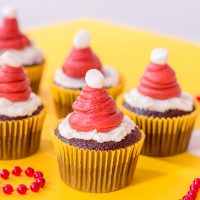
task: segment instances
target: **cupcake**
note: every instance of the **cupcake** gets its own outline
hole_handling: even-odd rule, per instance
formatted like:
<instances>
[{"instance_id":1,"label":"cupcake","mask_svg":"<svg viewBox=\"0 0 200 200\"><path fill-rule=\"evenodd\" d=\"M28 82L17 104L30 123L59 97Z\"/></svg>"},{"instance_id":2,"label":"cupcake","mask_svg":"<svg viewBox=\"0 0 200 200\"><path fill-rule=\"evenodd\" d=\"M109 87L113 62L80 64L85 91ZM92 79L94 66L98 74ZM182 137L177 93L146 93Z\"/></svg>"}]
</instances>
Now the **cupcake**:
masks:
<instances>
[{"instance_id":1,"label":"cupcake","mask_svg":"<svg viewBox=\"0 0 200 200\"><path fill-rule=\"evenodd\" d=\"M73 112L69 114L56 125L53 136L61 178L68 185L78 190L89 192L110 192L124 187L132 180L137 162L144 140L144 134L137 128L132 120L128 116L124 116L122 112L117 108L114 100L103 87L105 79L101 72L95 69L87 71L86 78L87 85L83 86L80 96L78 96L73 104Z\"/></svg>"},{"instance_id":2,"label":"cupcake","mask_svg":"<svg viewBox=\"0 0 200 200\"><path fill-rule=\"evenodd\" d=\"M104 85L105 88L108 89L109 94L115 98L122 92L123 86L123 81L121 77L117 71L111 67L107 66L103 66L99 59L94 53L90 47L90 33L86 30L82 29L76 33L74 37L74 46L69 54L66 59L62 67L56 71L55 75L53 79L52 90L53 97L55 104L56 110L59 118L62 118L72 111L72 104L76 98L80 93L81 89L85 84L85 76L87 71L91 69L96 69L102 72L105 78Z\"/></svg>"},{"instance_id":3,"label":"cupcake","mask_svg":"<svg viewBox=\"0 0 200 200\"><path fill-rule=\"evenodd\" d=\"M18 22L16 16L17 13L15 9L11 8L5 8L3 11L3 18L2 23L0 26L0 55L7 51L11 52L16 55L16 56L21 58L21 62L23 66L24 66L30 80L31 87L34 92L36 93L38 92L40 80L41 78L44 65L44 58L42 53L40 49L37 49L31 40L19 30ZM0 60L0 64L2 64L1 62Z\"/></svg>"},{"instance_id":4,"label":"cupcake","mask_svg":"<svg viewBox=\"0 0 200 200\"><path fill-rule=\"evenodd\" d=\"M0 160L4 160L17 159L25 157L31 155L37 151L39 147L40 141L40 137L44 119L45 115L44 107L39 97L34 93L32 93L27 76L21 64L19 57L17 57L15 53L7 52L1 56L3 65L0 69Z\"/></svg>"},{"instance_id":5,"label":"cupcake","mask_svg":"<svg viewBox=\"0 0 200 200\"><path fill-rule=\"evenodd\" d=\"M145 142L142 150L142 154L152 156L167 156L181 153L186 151L194 125L196 119L197 113L193 98L187 93L182 91L176 79L176 75L173 69L167 64L168 52L165 48L155 48L151 54L151 62L146 69L140 83L137 87L122 95L118 98L117 103L120 109L126 114L132 118L141 129L143 129L146 134Z\"/></svg>"}]
</instances>

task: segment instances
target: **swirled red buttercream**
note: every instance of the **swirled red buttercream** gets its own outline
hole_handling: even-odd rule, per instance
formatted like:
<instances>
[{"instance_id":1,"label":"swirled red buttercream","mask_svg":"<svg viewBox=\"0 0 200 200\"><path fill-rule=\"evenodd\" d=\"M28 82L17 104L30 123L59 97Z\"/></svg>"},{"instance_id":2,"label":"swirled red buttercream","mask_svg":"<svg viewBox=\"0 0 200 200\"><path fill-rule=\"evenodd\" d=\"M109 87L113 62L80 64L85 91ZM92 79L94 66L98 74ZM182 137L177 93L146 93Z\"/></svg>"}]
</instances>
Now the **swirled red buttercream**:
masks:
<instances>
[{"instance_id":1,"label":"swirled red buttercream","mask_svg":"<svg viewBox=\"0 0 200 200\"><path fill-rule=\"evenodd\" d=\"M13 49L21 49L25 48L25 47L30 45L30 42L26 35L22 34L19 29L17 19L15 18L4 18L2 23L0 27L0 50Z\"/></svg>"},{"instance_id":2,"label":"swirled red buttercream","mask_svg":"<svg viewBox=\"0 0 200 200\"><path fill-rule=\"evenodd\" d=\"M23 101L29 100L28 99L30 95L31 91L31 90L27 76L27 75L24 70L23 67L16 67L16 68L8 66L9 65L3 65L0 69L0 97L3 97L10 100L14 102Z\"/></svg>"},{"instance_id":3,"label":"swirled red buttercream","mask_svg":"<svg viewBox=\"0 0 200 200\"><path fill-rule=\"evenodd\" d=\"M138 91L142 94L146 96L148 96L155 99L167 99L180 96L181 92L181 89L176 79L176 75L174 71L168 64L163 65L153 64L155 63L150 63L147 67L147 68L144 74L138 87Z\"/></svg>"},{"instance_id":4,"label":"swirled red buttercream","mask_svg":"<svg viewBox=\"0 0 200 200\"><path fill-rule=\"evenodd\" d=\"M101 88L92 88L88 86L84 86L82 90L80 95L73 104L73 112L70 116L69 118L69 122L72 128L76 130L82 132L80 131L87 132L95 129L99 132L106 132L111 130L119 126L123 119L123 113L118 109L116 107L115 101L110 97L105 89Z\"/></svg>"},{"instance_id":5,"label":"swirled red buttercream","mask_svg":"<svg viewBox=\"0 0 200 200\"><path fill-rule=\"evenodd\" d=\"M96 69L100 71L102 70L102 66L100 61L98 57L94 54L90 47L86 48L76 48L74 47L69 55L65 61L65 62L62 67L65 74L73 78L84 78L86 74L87 71L91 69Z\"/></svg>"}]
</instances>

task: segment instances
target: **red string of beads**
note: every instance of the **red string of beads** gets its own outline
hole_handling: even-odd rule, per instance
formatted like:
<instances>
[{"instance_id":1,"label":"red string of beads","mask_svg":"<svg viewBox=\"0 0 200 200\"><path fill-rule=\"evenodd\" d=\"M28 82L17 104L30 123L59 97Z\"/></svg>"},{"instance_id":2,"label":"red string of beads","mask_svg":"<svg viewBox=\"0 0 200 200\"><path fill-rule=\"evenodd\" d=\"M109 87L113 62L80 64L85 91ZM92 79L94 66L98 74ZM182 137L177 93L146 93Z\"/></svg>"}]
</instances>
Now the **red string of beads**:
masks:
<instances>
[{"instance_id":1,"label":"red string of beads","mask_svg":"<svg viewBox=\"0 0 200 200\"><path fill-rule=\"evenodd\" d=\"M197 101L200 102L200 96L196 96Z\"/></svg>"},{"instance_id":2,"label":"red string of beads","mask_svg":"<svg viewBox=\"0 0 200 200\"><path fill-rule=\"evenodd\" d=\"M40 188L44 187L45 183L45 180L43 176L43 173L39 171L35 171L33 168L29 167L24 170L21 169L21 167L17 166L13 168L11 172L10 172L6 169L2 169L0 172L0 177L5 180L9 178L10 174L14 175L15 176L20 176L23 171L27 177L32 177L36 180L32 183L31 183L29 187L23 184L18 185L16 189L15 190L11 184L6 184L2 187L0 187L5 194L11 194L15 191L22 195L26 194L27 191L30 190L33 192L37 192L41 189Z\"/></svg>"},{"instance_id":3,"label":"red string of beads","mask_svg":"<svg viewBox=\"0 0 200 200\"><path fill-rule=\"evenodd\" d=\"M197 194L200 188L200 178L196 178L196 180L195 178L192 185L191 185L187 195L186 195L181 199L184 200L195 200L197 196Z\"/></svg>"}]
</instances>

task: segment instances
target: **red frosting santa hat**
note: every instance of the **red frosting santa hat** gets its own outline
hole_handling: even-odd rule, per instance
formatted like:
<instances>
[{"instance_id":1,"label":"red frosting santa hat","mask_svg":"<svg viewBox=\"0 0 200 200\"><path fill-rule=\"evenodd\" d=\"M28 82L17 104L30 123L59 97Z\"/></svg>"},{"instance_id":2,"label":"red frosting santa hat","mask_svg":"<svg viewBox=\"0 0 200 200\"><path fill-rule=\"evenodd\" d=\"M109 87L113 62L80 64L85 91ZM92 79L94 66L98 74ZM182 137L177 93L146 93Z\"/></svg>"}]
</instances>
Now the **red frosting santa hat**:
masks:
<instances>
[{"instance_id":1,"label":"red frosting santa hat","mask_svg":"<svg viewBox=\"0 0 200 200\"><path fill-rule=\"evenodd\" d=\"M93 69L102 70L102 65L99 59L94 53L90 47L90 34L87 30L83 29L81 29L75 34L74 39L74 46L70 53L66 59L62 67L63 70L65 74L73 78L84 78L88 70Z\"/></svg>"},{"instance_id":2,"label":"red frosting santa hat","mask_svg":"<svg viewBox=\"0 0 200 200\"><path fill-rule=\"evenodd\" d=\"M3 10L3 17L2 22L0 26L0 50L15 49L22 49L30 45L30 42L26 35L22 34L19 28L18 23L16 16L17 16L17 12L16 9L8 7Z\"/></svg>"},{"instance_id":3,"label":"red frosting santa hat","mask_svg":"<svg viewBox=\"0 0 200 200\"><path fill-rule=\"evenodd\" d=\"M87 72L85 79L87 85L84 86L80 94L77 98L73 105L73 112L69 118L69 122L72 128L78 131L82 131L86 132L96 130L99 132L107 132L119 126L122 121L124 117L123 113L117 108L114 100L107 92L103 87L104 83L104 77L102 73L96 69L92 69Z\"/></svg>"},{"instance_id":4,"label":"red frosting santa hat","mask_svg":"<svg viewBox=\"0 0 200 200\"><path fill-rule=\"evenodd\" d=\"M1 57L1 58L3 65L0 69L0 97L2 97L14 102L24 101L28 100L31 92L31 90L28 78L26 73L21 65L21 61L20 58L15 55L11 52L5 52Z\"/></svg>"},{"instance_id":5,"label":"red frosting santa hat","mask_svg":"<svg viewBox=\"0 0 200 200\"><path fill-rule=\"evenodd\" d=\"M146 96L148 96L155 99L162 99L162 100L180 96L181 94L181 89L176 79L176 75L173 69L167 64L167 61L169 54L166 48L157 48L152 51L150 58L151 56L151 62L147 67L142 78L140 83L138 87L138 91L142 94Z\"/></svg>"}]
</instances>

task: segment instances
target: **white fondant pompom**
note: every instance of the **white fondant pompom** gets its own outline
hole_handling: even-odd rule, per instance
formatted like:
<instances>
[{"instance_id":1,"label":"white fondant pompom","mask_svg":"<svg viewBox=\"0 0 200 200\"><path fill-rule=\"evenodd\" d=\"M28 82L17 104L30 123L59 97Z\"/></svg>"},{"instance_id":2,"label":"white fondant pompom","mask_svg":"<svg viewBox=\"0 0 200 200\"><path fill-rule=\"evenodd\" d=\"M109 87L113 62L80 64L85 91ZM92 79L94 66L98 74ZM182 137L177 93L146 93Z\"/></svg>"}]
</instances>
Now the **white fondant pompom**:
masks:
<instances>
[{"instance_id":1,"label":"white fondant pompom","mask_svg":"<svg viewBox=\"0 0 200 200\"><path fill-rule=\"evenodd\" d=\"M13 53L11 52L4 52L6 53L2 54L1 58L0 59L1 59L1 63L4 64L9 65L11 67L20 67L21 65L21 59Z\"/></svg>"},{"instance_id":2,"label":"white fondant pompom","mask_svg":"<svg viewBox=\"0 0 200 200\"><path fill-rule=\"evenodd\" d=\"M81 29L75 34L74 39L74 46L77 48L86 48L90 46L90 34L88 30L84 29Z\"/></svg>"},{"instance_id":3,"label":"white fondant pompom","mask_svg":"<svg viewBox=\"0 0 200 200\"><path fill-rule=\"evenodd\" d=\"M92 88L102 88L104 85L104 78L103 74L99 71L95 69L92 69L90 70L86 73L85 80L88 86Z\"/></svg>"},{"instance_id":4,"label":"white fondant pompom","mask_svg":"<svg viewBox=\"0 0 200 200\"><path fill-rule=\"evenodd\" d=\"M16 18L17 14L17 10L15 8L9 7L5 7L3 10L3 16L9 18Z\"/></svg>"},{"instance_id":5,"label":"white fondant pompom","mask_svg":"<svg viewBox=\"0 0 200 200\"><path fill-rule=\"evenodd\" d=\"M152 63L156 64L165 65L167 62L168 56L169 58L169 53L167 49L163 48L155 48L151 53L150 58Z\"/></svg>"}]
</instances>

